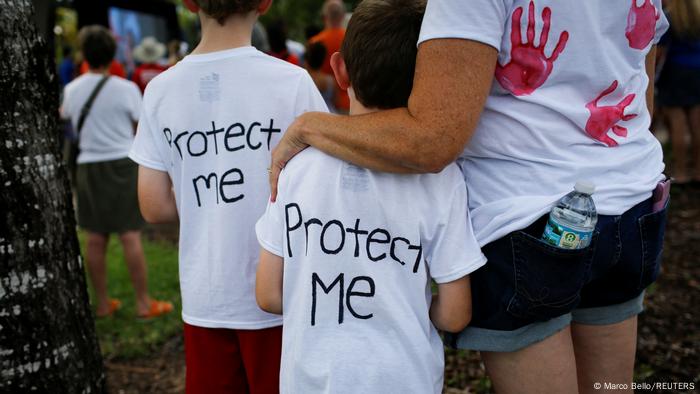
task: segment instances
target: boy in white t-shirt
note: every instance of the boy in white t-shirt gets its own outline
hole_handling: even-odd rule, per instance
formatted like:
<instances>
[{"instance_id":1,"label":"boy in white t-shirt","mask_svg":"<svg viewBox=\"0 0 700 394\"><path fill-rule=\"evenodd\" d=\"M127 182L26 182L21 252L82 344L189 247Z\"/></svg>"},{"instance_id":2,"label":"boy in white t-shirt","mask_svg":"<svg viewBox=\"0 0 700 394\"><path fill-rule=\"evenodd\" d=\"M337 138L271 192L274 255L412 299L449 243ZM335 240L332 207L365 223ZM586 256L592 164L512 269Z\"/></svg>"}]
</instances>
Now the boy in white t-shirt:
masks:
<instances>
[{"instance_id":1,"label":"boy in white t-shirt","mask_svg":"<svg viewBox=\"0 0 700 394\"><path fill-rule=\"evenodd\" d=\"M202 40L193 53L151 81L145 91L143 111L130 157L140 165L139 190L141 208L145 218L152 222L180 221L179 269L182 298L186 356L186 389L188 393L270 393L278 390L282 318L259 310L254 298L254 281L259 248L254 233L254 222L264 213L269 194L266 169L270 160L270 150L296 116L308 110L327 111L324 102L308 74L302 69L261 53L250 45L253 26L258 17L270 7L271 0L196 0L186 3L193 11L198 11L202 27Z\"/></svg>"},{"instance_id":2,"label":"boy in white t-shirt","mask_svg":"<svg viewBox=\"0 0 700 394\"><path fill-rule=\"evenodd\" d=\"M441 393L443 384L444 358L442 342L435 328L455 332L467 325L470 318L471 300L468 274L486 263L472 232L466 207L467 195L462 175L455 163L438 174L402 175L377 172L354 166L309 147L288 164L280 177L278 196L255 227L263 249L258 270L256 292L258 302L265 311L285 314L280 389L281 393ZM350 114L357 115L406 105L412 86L418 36L425 6L421 0L365 0L357 8L350 22L341 52L333 55L332 64L340 87L347 88L351 101ZM431 297L430 278L437 282L438 294Z\"/></svg>"}]
</instances>

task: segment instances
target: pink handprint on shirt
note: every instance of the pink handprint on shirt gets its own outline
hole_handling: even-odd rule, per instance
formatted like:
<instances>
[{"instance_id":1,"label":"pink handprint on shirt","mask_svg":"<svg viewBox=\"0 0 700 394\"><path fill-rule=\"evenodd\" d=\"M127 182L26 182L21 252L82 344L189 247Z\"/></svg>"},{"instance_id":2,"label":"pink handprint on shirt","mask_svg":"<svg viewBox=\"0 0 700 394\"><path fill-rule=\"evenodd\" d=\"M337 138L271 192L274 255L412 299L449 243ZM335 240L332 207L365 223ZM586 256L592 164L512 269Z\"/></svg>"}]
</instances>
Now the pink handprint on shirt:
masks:
<instances>
[{"instance_id":1,"label":"pink handprint on shirt","mask_svg":"<svg viewBox=\"0 0 700 394\"><path fill-rule=\"evenodd\" d=\"M645 0L641 6L637 7L637 0L632 0L631 7L627 19L626 36L629 42L630 47L637 49L644 49L652 40L655 34L656 21L661 17L651 0Z\"/></svg>"},{"instance_id":2,"label":"pink handprint on shirt","mask_svg":"<svg viewBox=\"0 0 700 394\"><path fill-rule=\"evenodd\" d=\"M544 84L552 72L554 63L565 48L569 35L568 31L563 31L555 48L549 58L544 53L548 38L551 22L551 8L545 7L542 12L543 25L538 46L534 43L535 37L535 27L536 23L534 1L530 1L528 11L527 42L523 44L521 34L521 20L523 12L523 7L519 7L514 11L512 16L510 61L505 65L497 64L495 75L502 87L517 96L528 95Z\"/></svg>"},{"instance_id":3,"label":"pink handprint on shirt","mask_svg":"<svg viewBox=\"0 0 700 394\"><path fill-rule=\"evenodd\" d=\"M627 137L627 129L616 124L621 121L627 121L635 118L637 114L624 115L624 111L632 102L636 96L635 94L629 94L621 101L617 105L611 106L598 106L598 102L605 96L615 91L618 86L618 81L616 80L595 99L587 104L586 107L591 113L590 117L585 127L586 132L593 138L605 144L610 147L614 147L618 145L616 141L607 135L608 131L612 129L613 133L618 136L623 137Z\"/></svg>"}]
</instances>

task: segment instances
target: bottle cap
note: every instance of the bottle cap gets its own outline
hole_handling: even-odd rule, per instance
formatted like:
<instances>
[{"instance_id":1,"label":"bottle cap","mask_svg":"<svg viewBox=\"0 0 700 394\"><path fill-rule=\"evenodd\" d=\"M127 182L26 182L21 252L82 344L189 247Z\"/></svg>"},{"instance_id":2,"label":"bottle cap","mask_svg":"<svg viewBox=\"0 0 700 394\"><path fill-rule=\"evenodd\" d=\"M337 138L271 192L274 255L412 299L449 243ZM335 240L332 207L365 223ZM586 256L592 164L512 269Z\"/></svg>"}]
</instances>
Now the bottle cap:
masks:
<instances>
[{"instance_id":1,"label":"bottle cap","mask_svg":"<svg viewBox=\"0 0 700 394\"><path fill-rule=\"evenodd\" d=\"M574 188L575 190L576 191L584 194L591 195L595 192L596 186L592 182L585 180L580 180L578 181L577 181Z\"/></svg>"}]
</instances>

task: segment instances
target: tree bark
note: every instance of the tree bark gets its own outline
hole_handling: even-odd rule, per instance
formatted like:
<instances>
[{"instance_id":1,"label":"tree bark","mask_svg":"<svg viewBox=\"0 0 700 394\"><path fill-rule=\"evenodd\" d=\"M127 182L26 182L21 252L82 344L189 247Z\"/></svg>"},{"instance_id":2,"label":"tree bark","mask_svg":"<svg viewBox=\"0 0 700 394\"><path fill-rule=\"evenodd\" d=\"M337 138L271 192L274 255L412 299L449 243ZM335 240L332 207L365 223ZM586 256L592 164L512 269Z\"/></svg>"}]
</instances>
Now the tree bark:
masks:
<instances>
[{"instance_id":1,"label":"tree bark","mask_svg":"<svg viewBox=\"0 0 700 394\"><path fill-rule=\"evenodd\" d=\"M0 393L40 392L61 393L101 393L106 389L101 356L88 300L84 268L81 260L71 196L67 173L59 152L60 133L57 126L58 114L58 87L52 59L33 22L32 0L0 0L0 189L0 327Z\"/></svg>"}]
</instances>

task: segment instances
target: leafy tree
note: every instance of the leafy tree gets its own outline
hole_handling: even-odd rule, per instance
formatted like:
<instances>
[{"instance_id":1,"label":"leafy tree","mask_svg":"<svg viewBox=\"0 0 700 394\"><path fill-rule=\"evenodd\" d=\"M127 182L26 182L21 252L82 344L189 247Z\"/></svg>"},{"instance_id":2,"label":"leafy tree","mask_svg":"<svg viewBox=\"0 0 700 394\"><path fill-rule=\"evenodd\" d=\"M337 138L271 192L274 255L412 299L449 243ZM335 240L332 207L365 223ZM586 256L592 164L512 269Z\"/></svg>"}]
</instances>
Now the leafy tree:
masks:
<instances>
[{"instance_id":1,"label":"leafy tree","mask_svg":"<svg viewBox=\"0 0 700 394\"><path fill-rule=\"evenodd\" d=\"M262 19L263 23L275 19L283 18L286 22L289 30L290 37L303 42L305 42L304 31L307 26L314 25L319 27L323 27L321 12L324 0L275 0L269 12ZM352 11L361 0L346 1L344 2L348 11Z\"/></svg>"},{"instance_id":2,"label":"leafy tree","mask_svg":"<svg viewBox=\"0 0 700 394\"><path fill-rule=\"evenodd\" d=\"M321 16L321 10L325 0L273 0L273 4L269 12L262 18L262 22L266 23L272 20L281 18L286 21L289 31L289 37L302 42L305 42L304 32L305 28L311 25L315 25L319 27L323 27L323 22ZM175 3L179 5L180 23L188 25L193 23L188 12L182 5L182 0L171 0ZM352 11L359 4L361 0L344 0L347 10Z\"/></svg>"}]
</instances>

